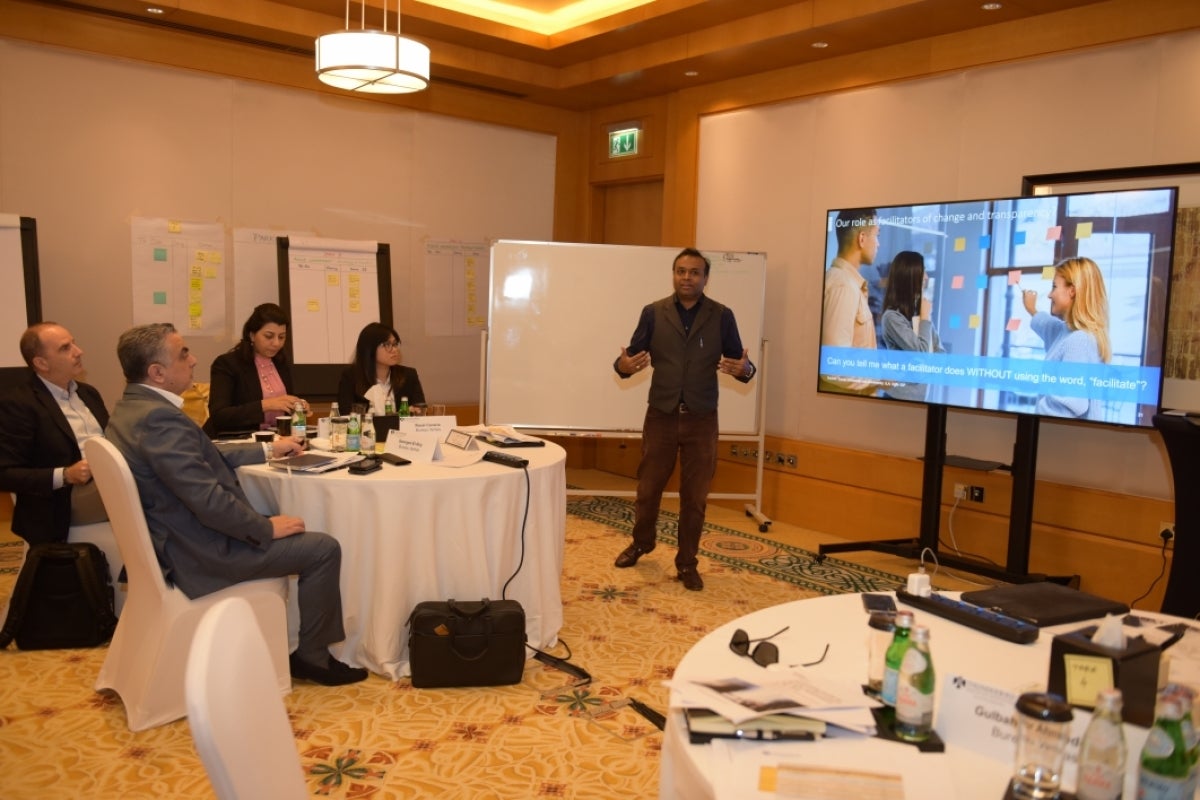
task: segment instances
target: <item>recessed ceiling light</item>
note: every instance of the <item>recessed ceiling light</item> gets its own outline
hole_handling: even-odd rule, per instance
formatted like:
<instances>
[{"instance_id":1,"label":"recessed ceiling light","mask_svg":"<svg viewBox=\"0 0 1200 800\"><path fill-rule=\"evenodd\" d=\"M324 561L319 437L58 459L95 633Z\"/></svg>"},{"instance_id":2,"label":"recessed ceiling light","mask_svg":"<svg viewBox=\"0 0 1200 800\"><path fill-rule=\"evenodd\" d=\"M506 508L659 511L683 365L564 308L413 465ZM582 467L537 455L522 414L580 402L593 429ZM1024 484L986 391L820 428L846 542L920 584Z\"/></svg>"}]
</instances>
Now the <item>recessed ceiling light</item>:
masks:
<instances>
[{"instance_id":1,"label":"recessed ceiling light","mask_svg":"<svg viewBox=\"0 0 1200 800\"><path fill-rule=\"evenodd\" d=\"M699 72L695 70L688 70L683 74L687 77L697 77L699 74Z\"/></svg>"},{"instance_id":2,"label":"recessed ceiling light","mask_svg":"<svg viewBox=\"0 0 1200 800\"><path fill-rule=\"evenodd\" d=\"M828 43L823 41L812 42L811 47L817 49L824 49L830 46Z\"/></svg>"},{"instance_id":3,"label":"recessed ceiling light","mask_svg":"<svg viewBox=\"0 0 1200 800\"><path fill-rule=\"evenodd\" d=\"M160 15L165 13L163 9L159 7L147 7L146 10L149 13L154 14L158 14Z\"/></svg>"},{"instance_id":4,"label":"recessed ceiling light","mask_svg":"<svg viewBox=\"0 0 1200 800\"><path fill-rule=\"evenodd\" d=\"M987 11L993 11L1002 9L1002 4L998 2L988 2L981 5L981 9Z\"/></svg>"}]
</instances>

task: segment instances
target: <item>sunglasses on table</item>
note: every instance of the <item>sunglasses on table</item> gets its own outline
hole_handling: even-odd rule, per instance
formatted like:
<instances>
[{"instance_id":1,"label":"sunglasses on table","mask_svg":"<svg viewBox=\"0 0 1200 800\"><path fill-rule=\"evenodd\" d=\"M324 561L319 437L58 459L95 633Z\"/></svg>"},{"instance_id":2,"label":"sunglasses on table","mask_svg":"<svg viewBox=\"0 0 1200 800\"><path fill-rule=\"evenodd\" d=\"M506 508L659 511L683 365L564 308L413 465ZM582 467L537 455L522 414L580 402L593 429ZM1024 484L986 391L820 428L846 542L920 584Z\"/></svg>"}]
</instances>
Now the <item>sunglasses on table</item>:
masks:
<instances>
[{"instance_id":1,"label":"sunglasses on table","mask_svg":"<svg viewBox=\"0 0 1200 800\"><path fill-rule=\"evenodd\" d=\"M778 663L779 659L778 647L771 640L790 629L790 625L766 637L751 639L743 629L736 629L730 641L729 647L735 654L751 658L755 663L764 668L770 665ZM822 662L828 653L829 645L826 644L823 653L817 660L796 665L788 666L813 666ZM751 650L750 645L756 643L755 647Z\"/></svg>"}]
</instances>

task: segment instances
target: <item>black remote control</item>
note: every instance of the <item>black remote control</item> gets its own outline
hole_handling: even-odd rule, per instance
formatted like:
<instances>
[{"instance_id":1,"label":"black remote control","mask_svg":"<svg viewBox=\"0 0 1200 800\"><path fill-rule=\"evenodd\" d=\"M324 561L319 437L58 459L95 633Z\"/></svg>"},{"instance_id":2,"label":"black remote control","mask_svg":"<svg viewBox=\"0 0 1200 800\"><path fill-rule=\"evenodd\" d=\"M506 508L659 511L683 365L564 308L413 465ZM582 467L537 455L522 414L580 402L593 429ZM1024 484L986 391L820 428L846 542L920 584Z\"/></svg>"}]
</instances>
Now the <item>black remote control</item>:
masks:
<instances>
[{"instance_id":1,"label":"black remote control","mask_svg":"<svg viewBox=\"0 0 1200 800\"><path fill-rule=\"evenodd\" d=\"M997 611L954 599L935 593L927 597L910 594L904 590L897 590L897 600L901 603L909 605L1004 640L1020 644L1032 643L1038 639L1039 631L1037 627L1027 622L1001 613Z\"/></svg>"},{"instance_id":2,"label":"black remote control","mask_svg":"<svg viewBox=\"0 0 1200 800\"><path fill-rule=\"evenodd\" d=\"M519 469L525 468L529 463L527 459L506 453L494 450L488 450L483 454L483 459L489 461L506 466Z\"/></svg>"}]
</instances>

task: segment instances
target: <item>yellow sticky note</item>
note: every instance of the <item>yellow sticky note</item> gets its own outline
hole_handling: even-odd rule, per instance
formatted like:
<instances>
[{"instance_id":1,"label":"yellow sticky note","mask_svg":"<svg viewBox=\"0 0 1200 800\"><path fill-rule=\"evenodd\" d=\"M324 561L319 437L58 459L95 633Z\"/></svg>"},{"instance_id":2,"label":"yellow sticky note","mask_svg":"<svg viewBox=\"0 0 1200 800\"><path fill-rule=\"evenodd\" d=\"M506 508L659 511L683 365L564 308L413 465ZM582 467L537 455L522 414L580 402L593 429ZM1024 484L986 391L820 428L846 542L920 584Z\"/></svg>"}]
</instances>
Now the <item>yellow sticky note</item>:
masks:
<instances>
[{"instance_id":1,"label":"yellow sticky note","mask_svg":"<svg viewBox=\"0 0 1200 800\"><path fill-rule=\"evenodd\" d=\"M196 289L190 289L188 293L188 301L192 304L201 303L203 300L203 294L202 290Z\"/></svg>"},{"instance_id":2,"label":"yellow sticky note","mask_svg":"<svg viewBox=\"0 0 1200 800\"><path fill-rule=\"evenodd\" d=\"M320 302L316 299L309 299L306 303L306 310L310 312L319 312L320 308Z\"/></svg>"},{"instance_id":3,"label":"yellow sticky note","mask_svg":"<svg viewBox=\"0 0 1200 800\"><path fill-rule=\"evenodd\" d=\"M1090 221L1078 223L1076 227L1076 239L1083 239L1092 237L1093 227L1093 223Z\"/></svg>"},{"instance_id":4,"label":"yellow sticky note","mask_svg":"<svg viewBox=\"0 0 1200 800\"><path fill-rule=\"evenodd\" d=\"M195 278L200 278L202 275L202 265L194 263L189 266L189 276L194 279Z\"/></svg>"},{"instance_id":5,"label":"yellow sticky note","mask_svg":"<svg viewBox=\"0 0 1200 800\"><path fill-rule=\"evenodd\" d=\"M351 313L361 313L361 304L359 300L351 300L348 305L348 308Z\"/></svg>"},{"instance_id":6,"label":"yellow sticky note","mask_svg":"<svg viewBox=\"0 0 1200 800\"><path fill-rule=\"evenodd\" d=\"M205 261L212 264L220 264L223 260L223 254L219 251L205 251Z\"/></svg>"},{"instance_id":7,"label":"yellow sticky note","mask_svg":"<svg viewBox=\"0 0 1200 800\"><path fill-rule=\"evenodd\" d=\"M360 284L361 278L360 274L355 273L351 273L348 277L349 282L351 286L356 286Z\"/></svg>"},{"instance_id":8,"label":"yellow sticky note","mask_svg":"<svg viewBox=\"0 0 1200 800\"><path fill-rule=\"evenodd\" d=\"M475 265L475 258L471 256L468 256L464 259L464 263L467 268L473 268Z\"/></svg>"},{"instance_id":9,"label":"yellow sticky note","mask_svg":"<svg viewBox=\"0 0 1200 800\"><path fill-rule=\"evenodd\" d=\"M1069 704L1091 707L1095 705L1096 696L1099 690L1113 687L1113 669L1112 660L1106 657L1075 654L1063 654L1065 671L1066 699Z\"/></svg>"},{"instance_id":10,"label":"yellow sticky note","mask_svg":"<svg viewBox=\"0 0 1200 800\"><path fill-rule=\"evenodd\" d=\"M1009 270L1007 277L1008 286L1014 286L1019 285L1021 274L1019 270Z\"/></svg>"},{"instance_id":11,"label":"yellow sticky note","mask_svg":"<svg viewBox=\"0 0 1200 800\"><path fill-rule=\"evenodd\" d=\"M199 316L190 316L189 319L189 329L194 330L200 330L202 327L202 318Z\"/></svg>"},{"instance_id":12,"label":"yellow sticky note","mask_svg":"<svg viewBox=\"0 0 1200 800\"><path fill-rule=\"evenodd\" d=\"M1055 274L1055 268L1052 266L1045 266L1042 271L1042 276L1043 280L1049 281L1053 281Z\"/></svg>"},{"instance_id":13,"label":"yellow sticky note","mask_svg":"<svg viewBox=\"0 0 1200 800\"><path fill-rule=\"evenodd\" d=\"M216 266L207 266L204 271L204 278L210 280L216 279L218 276L218 272Z\"/></svg>"},{"instance_id":14,"label":"yellow sticky note","mask_svg":"<svg viewBox=\"0 0 1200 800\"><path fill-rule=\"evenodd\" d=\"M174 234L182 233L182 222L175 220L168 220L167 225L167 232Z\"/></svg>"},{"instance_id":15,"label":"yellow sticky note","mask_svg":"<svg viewBox=\"0 0 1200 800\"><path fill-rule=\"evenodd\" d=\"M959 289L963 288L964 284L964 276L960 275L954 275L951 281L951 289Z\"/></svg>"},{"instance_id":16,"label":"yellow sticky note","mask_svg":"<svg viewBox=\"0 0 1200 800\"><path fill-rule=\"evenodd\" d=\"M964 252L966 248L966 237L956 237L954 241L954 252Z\"/></svg>"},{"instance_id":17,"label":"yellow sticky note","mask_svg":"<svg viewBox=\"0 0 1200 800\"><path fill-rule=\"evenodd\" d=\"M202 312L202 304L198 303L189 303L188 312L189 317L197 318L201 316Z\"/></svg>"},{"instance_id":18,"label":"yellow sticky note","mask_svg":"<svg viewBox=\"0 0 1200 800\"><path fill-rule=\"evenodd\" d=\"M1020 320L1017 318L1010 318L1006 325L1006 330L1010 332L1014 332L1020 329Z\"/></svg>"},{"instance_id":19,"label":"yellow sticky note","mask_svg":"<svg viewBox=\"0 0 1200 800\"><path fill-rule=\"evenodd\" d=\"M189 279L189 287L193 290L202 290L203 286L203 278L198 276L194 276Z\"/></svg>"},{"instance_id":20,"label":"yellow sticky note","mask_svg":"<svg viewBox=\"0 0 1200 800\"><path fill-rule=\"evenodd\" d=\"M348 291L348 296L353 299L357 299L361 298L361 289L358 285L353 285Z\"/></svg>"},{"instance_id":21,"label":"yellow sticky note","mask_svg":"<svg viewBox=\"0 0 1200 800\"><path fill-rule=\"evenodd\" d=\"M326 276L327 285L333 287L340 286L340 274L333 272L329 272Z\"/></svg>"},{"instance_id":22,"label":"yellow sticky note","mask_svg":"<svg viewBox=\"0 0 1200 800\"><path fill-rule=\"evenodd\" d=\"M970 314L968 320L968 327L971 329L975 329L979 328L981 323L981 319L980 315L976 314Z\"/></svg>"}]
</instances>

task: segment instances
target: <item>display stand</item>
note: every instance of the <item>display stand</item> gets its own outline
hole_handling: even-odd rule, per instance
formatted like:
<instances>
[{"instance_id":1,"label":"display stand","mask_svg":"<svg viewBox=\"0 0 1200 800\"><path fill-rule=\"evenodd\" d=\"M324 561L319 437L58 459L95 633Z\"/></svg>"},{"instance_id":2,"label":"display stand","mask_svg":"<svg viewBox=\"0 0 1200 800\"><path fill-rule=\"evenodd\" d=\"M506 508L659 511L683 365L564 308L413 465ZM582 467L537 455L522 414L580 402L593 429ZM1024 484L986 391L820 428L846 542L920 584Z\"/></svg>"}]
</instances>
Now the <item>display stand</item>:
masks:
<instances>
[{"instance_id":1,"label":"display stand","mask_svg":"<svg viewBox=\"0 0 1200 800\"><path fill-rule=\"evenodd\" d=\"M817 560L823 560L828 554L869 550L916 560L927 549L933 553L939 565L1014 583L1022 583L1049 579L1058 582L1076 584L1077 576L1053 578L1028 572L1028 564L1036 467L1036 457L1039 419L1034 416L1018 416L1012 470L1013 482L1007 560L1004 568L976 559L941 554L938 549L943 471L946 460L945 454L947 406L929 404L927 414L919 538L819 544Z\"/></svg>"},{"instance_id":2,"label":"display stand","mask_svg":"<svg viewBox=\"0 0 1200 800\"><path fill-rule=\"evenodd\" d=\"M1175 500L1175 521L1174 554L1161 609L1165 613L1190 618L1200 616L1200 583L1194 579L1200 562L1200 495L1186 487L1195 487L1200 476L1200 419L1189 415L1158 414L1153 417L1153 426L1161 432L1166 447L1173 476Z\"/></svg>"}]
</instances>

